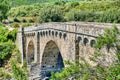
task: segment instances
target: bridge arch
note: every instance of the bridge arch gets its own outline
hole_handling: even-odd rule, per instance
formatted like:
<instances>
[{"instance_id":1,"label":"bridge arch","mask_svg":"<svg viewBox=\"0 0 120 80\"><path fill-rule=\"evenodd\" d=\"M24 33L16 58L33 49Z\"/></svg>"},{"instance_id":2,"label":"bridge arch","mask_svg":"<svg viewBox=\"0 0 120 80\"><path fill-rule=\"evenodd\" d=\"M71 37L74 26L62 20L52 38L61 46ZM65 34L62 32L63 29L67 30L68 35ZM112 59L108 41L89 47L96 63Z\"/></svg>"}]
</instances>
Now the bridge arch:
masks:
<instances>
[{"instance_id":1,"label":"bridge arch","mask_svg":"<svg viewBox=\"0 0 120 80\"><path fill-rule=\"evenodd\" d=\"M56 38L58 36L58 32L56 30L55 34Z\"/></svg>"},{"instance_id":2,"label":"bridge arch","mask_svg":"<svg viewBox=\"0 0 120 80\"><path fill-rule=\"evenodd\" d=\"M62 38L62 32L60 32L59 35L60 38Z\"/></svg>"},{"instance_id":3,"label":"bridge arch","mask_svg":"<svg viewBox=\"0 0 120 80\"><path fill-rule=\"evenodd\" d=\"M43 36L45 36L45 31L43 31Z\"/></svg>"},{"instance_id":4,"label":"bridge arch","mask_svg":"<svg viewBox=\"0 0 120 80\"><path fill-rule=\"evenodd\" d=\"M27 57L27 63L30 64L35 61L35 46L32 40L30 40L27 47L27 55L26 53Z\"/></svg>"},{"instance_id":5,"label":"bridge arch","mask_svg":"<svg viewBox=\"0 0 120 80\"><path fill-rule=\"evenodd\" d=\"M54 41L51 40L47 42L45 47L44 50L43 55L42 53L41 66L41 72L45 74L42 75L45 76L49 77L50 76L52 71L56 72L60 72L62 69L63 67L64 69L64 65L62 56L60 50L57 45Z\"/></svg>"},{"instance_id":6,"label":"bridge arch","mask_svg":"<svg viewBox=\"0 0 120 80\"><path fill-rule=\"evenodd\" d=\"M52 36L54 36L54 31L52 31Z\"/></svg>"},{"instance_id":7,"label":"bridge arch","mask_svg":"<svg viewBox=\"0 0 120 80\"><path fill-rule=\"evenodd\" d=\"M95 40L91 40L90 42L90 46L93 47L94 47L94 46L96 42Z\"/></svg>"},{"instance_id":8,"label":"bridge arch","mask_svg":"<svg viewBox=\"0 0 120 80\"><path fill-rule=\"evenodd\" d=\"M88 38L84 38L83 43L85 47L87 45L89 41Z\"/></svg>"}]
</instances>

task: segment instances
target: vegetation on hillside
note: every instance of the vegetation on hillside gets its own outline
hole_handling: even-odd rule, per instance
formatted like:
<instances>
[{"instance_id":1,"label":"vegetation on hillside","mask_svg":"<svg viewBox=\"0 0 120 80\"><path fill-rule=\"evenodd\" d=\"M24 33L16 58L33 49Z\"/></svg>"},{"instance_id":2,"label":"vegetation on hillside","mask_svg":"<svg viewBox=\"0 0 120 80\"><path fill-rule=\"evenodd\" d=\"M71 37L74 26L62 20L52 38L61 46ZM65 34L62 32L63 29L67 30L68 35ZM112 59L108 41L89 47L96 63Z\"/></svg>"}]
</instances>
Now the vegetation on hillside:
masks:
<instances>
[{"instance_id":1,"label":"vegetation on hillside","mask_svg":"<svg viewBox=\"0 0 120 80\"><path fill-rule=\"evenodd\" d=\"M7 18L7 12L8 12L10 8L9 3L5 0L0 0L0 22L5 18Z\"/></svg>"},{"instance_id":2,"label":"vegetation on hillside","mask_svg":"<svg viewBox=\"0 0 120 80\"><path fill-rule=\"evenodd\" d=\"M91 0L93 1L86 1L74 2L70 2L62 1L51 3L38 3L30 5L24 5L17 7L11 8L11 9L8 14L9 14L9 18L16 18L20 21L18 22L23 22L23 18L28 23L34 22L35 23L48 22L52 22L69 21L77 21L94 22L98 22L115 23L120 23L120 1L118 0L113 0L107 1L109 0L103 1L97 1Z\"/></svg>"},{"instance_id":3,"label":"vegetation on hillside","mask_svg":"<svg viewBox=\"0 0 120 80\"><path fill-rule=\"evenodd\" d=\"M15 47L15 44L14 44L16 37L17 29L15 29L12 31L10 31L6 28L1 25L0 26L0 65L1 67L4 63L6 59L7 61L10 57Z\"/></svg>"},{"instance_id":4,"label":"vegetation on hillside","mask_svg":"<svg viewBox=\"0 0 120 80\"><path fill-rule=\"evenodd\" d=\"M87 0L9 0L10 3L11 3L11 7L21 6L20 5L30 5L35 3L54 3L54 2L58 2L58 1L72 2L72 1L87 1ZM89 0L88 1L89 1Z\"/></svg>"}]
</instances>

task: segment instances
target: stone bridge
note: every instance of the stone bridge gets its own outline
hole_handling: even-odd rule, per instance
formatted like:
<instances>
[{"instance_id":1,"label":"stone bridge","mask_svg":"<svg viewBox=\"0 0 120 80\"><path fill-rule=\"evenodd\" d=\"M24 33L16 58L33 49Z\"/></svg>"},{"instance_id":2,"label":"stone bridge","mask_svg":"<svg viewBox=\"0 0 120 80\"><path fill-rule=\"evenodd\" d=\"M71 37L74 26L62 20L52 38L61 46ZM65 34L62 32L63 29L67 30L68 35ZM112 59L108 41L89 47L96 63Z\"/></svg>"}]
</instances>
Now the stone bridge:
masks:
<instances>
[{"instance_id":1,"label":"stone bridge","mask_svg":"<svg viewBox=\"0 0 120 80\"><path fill-rule=\"evenodd\" d=\"M90 61L90 57L93 53L94 55L94 44L98 35L103 33L105 28L108 28L112 26L113 24L98 23L78 22L64 22L62 23L58 22L54 22L52 23L45 23L38 25L22 28L20 28L18 32L17 39L20 51L22 54L22 63L25 59L27 62L27 64L30 69L30 76L36 76L40 77L41 73L42 75L42 79L44 75L45 76L49 77L51 71L58 72L62 70L65 66L64 61L67 60L72 61L76 60L80 60L80 57L84 57L86 61L88 61L91 65L92 61ZM120 25L116 25L119 26L120 26Z\"/></svg>"}]
</instances>

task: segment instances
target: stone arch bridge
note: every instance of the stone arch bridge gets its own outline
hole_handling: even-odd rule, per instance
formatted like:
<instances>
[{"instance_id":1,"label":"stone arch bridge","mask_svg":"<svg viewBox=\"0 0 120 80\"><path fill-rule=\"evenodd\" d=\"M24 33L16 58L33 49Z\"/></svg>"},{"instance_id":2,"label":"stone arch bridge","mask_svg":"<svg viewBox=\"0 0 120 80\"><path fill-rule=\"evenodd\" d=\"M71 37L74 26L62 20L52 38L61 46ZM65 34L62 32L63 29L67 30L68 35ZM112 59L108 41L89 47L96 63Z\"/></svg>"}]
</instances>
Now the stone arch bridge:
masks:
<instances>
[{"instance_id":1,"label":"stone arch bridge","mask_svg":"<svg viewBox=\"0 0 120 80\"><path fill-rule=\"evenodd\" d=\"M71 60L69 61L76 60L81 60L79 59L82 55L82 57L86 57L84 58L91 63L89 59L92 54L94 54L94 50L93 46L96 41L96 39L98 35L103 33L105 28L108 28L112 26L112 24L98 23L79 22L64 22L62 23L58 22L55 22L51 23L46 23L38 25L22 28L20 28L17 35L17 39L20 51L22 54L22 63L25 59L27 62L27 64L30 68L30 72L31 76L40 76L41 73L43 78L45 76L49 77L50 75L50 71L54 71L57 72L61 71L64 66L64 60ZM120 26L119 24L118 26Z\"/></svg>"}]
</instances>

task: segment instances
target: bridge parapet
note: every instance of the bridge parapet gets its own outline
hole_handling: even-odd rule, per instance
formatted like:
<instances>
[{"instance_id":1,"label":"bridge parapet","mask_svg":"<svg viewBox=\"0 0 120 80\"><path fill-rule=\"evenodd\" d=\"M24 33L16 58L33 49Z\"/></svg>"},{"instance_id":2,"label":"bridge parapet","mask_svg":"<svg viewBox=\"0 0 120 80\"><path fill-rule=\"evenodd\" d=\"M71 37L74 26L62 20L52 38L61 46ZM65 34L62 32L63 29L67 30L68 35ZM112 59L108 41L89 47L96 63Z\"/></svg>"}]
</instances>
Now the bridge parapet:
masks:
<instances>
[{"instance_id":1,"label":"bridge parapet","mask_svg":"<svg viewBox=\"0 0 120 80\"><path fill-rule=\"evenodd\" d=\"M59 31L71 33L80 34L94 36L96 36L94 37L98 36L98 35L103 33L105 28L109 28L115 24L105 23L101 23L87 22L51 22L49 23L45 23L29 27L25 28L24 27L24 32L41 31L39 30L49 30L50 29ZM120 24L116 24L116 25L119 29L120 25Z\"/></svg>"}]
</instances>

